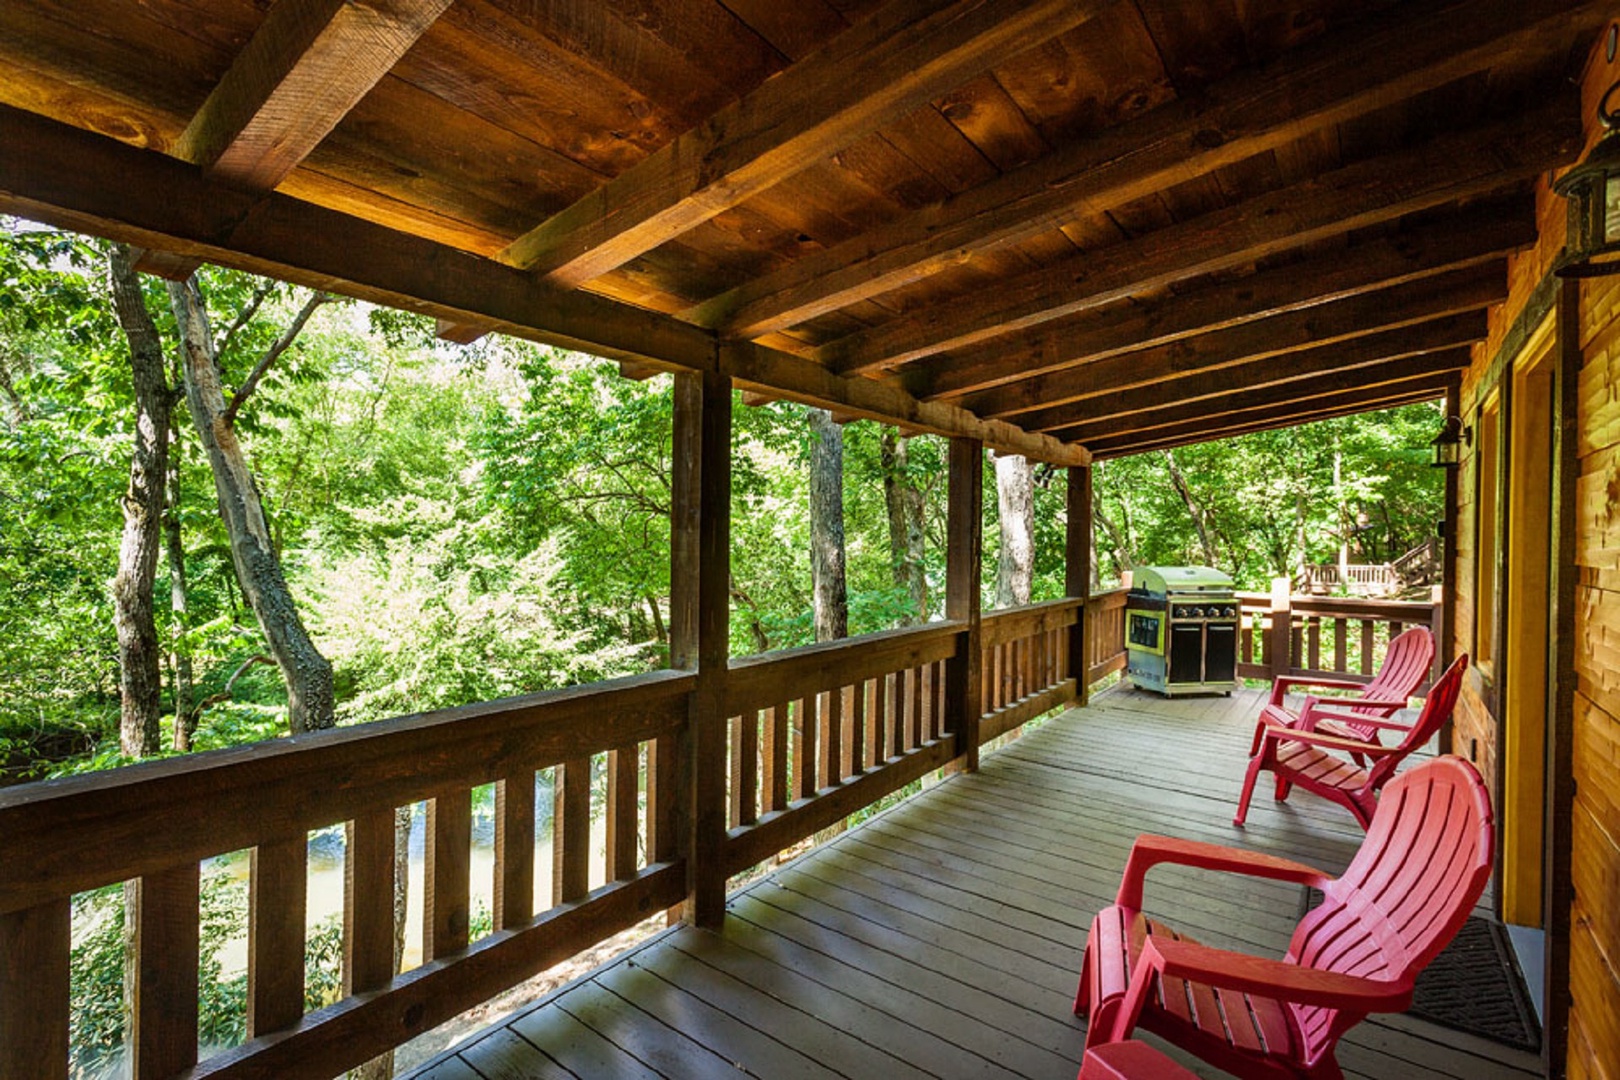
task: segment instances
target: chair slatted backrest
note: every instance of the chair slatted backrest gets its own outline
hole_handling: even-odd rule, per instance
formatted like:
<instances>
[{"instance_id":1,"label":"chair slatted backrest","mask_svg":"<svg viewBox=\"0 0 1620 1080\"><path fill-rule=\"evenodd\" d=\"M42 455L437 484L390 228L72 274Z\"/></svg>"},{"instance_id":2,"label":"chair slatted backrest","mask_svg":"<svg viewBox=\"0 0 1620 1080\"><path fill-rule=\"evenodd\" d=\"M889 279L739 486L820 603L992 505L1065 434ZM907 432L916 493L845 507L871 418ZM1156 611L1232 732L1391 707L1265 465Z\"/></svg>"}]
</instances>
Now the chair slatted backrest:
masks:
<instances>
[{"instance_id":1,"label":"chair slatted backrest","mask_svg":"<svg viewBox=\"0 0 1620 1080\"><path fill-rule=\"evenodd\" d=\"M1405 759L1435 736L1454 711L1469 658L1465 653L1456 659L1430 690L1417 719L1402 737L1394 752L1380 757L1372 763L1369 773L1369 783L1372 790L1381 790Z\"/></svg>"},{"instance_id":2,"label":"chair slatted backrest","mask_svg":"<svg viewBox=\"0 0 1620 1080\"><path fill-rule=\"evenodd\" d=\"M1362 696L1371 700L1404 700L1409 698L1424 681L1432 668L1435 652L1435 640L1430 630L1424 627L1415 627L1405 631L1393 639L1387 648L1384 661L1375 677L1362 692ZM1353 706L1348 711L1381 718L1389 713L1388 708ZM1365 737L1376 729L1368 728L1360 733Z\"/></svg>"},{"instance_id":3,"label":"chair slatted backrest","mask_svg":"<svg viewBox=\"0 0 1620 1080\"><path fill-rule=\"evenodd\" d=\"M1306 915L1295 932L1286 960L1314 968L1371 978L1411 980L1454 937L1482 893L1489 878L1494 850L1494 829L1488 794L1476 769L1461 758L1447 756L1430 761L1395 778L1384 791L1362 847L1344 875L1329 885L1322 905ZM1293 1006L1304 1040L1304 1059L1312 1064L1332 1048L1343 1031L1361 1019L1361 1014L1317 1006Z\"/></svg>"}]
</instances>

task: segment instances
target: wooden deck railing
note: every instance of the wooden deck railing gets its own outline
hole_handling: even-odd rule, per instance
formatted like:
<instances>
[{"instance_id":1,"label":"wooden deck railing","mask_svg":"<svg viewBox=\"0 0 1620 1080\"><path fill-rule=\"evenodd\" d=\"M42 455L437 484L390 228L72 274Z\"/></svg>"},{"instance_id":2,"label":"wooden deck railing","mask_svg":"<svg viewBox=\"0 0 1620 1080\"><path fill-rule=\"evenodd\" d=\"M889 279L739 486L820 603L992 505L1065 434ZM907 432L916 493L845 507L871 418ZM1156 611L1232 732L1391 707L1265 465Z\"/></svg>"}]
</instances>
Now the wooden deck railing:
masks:
<instances>
[{"instance_id":1,"label":"wooden deck railing","mask_svg":"<svg viewBox=\"0 0 1620 1080\"><path fill-rule=\"evenodd\" d=\"M1245 677L1270 678L1285 674L1346 679L1361 682L1369 682L1380 665L1389 641L1412 625L1428 625L1439 638L1442 607L1438 599L1425 602L1303 596L1278 593L1238 593L1243 622L1240 630L1238 675ZM1419 693L1428 691L1426 682Z\"/></svg>"},{"instance_id":2,"label":"wooden deck railing","mask_svg":"<svg viewBox=\"0 0 1620 1080\"><path fill-rule=\"evenodd\" d=\"M382 1053L593 943L679 901L685 890L683 867L672 861L672 803L664 786L694 676L666 671L510 700L285 739L12 789L0 801L0 1076L21 1078L68 1075L70 900L78 892L133 879L134 1006L129 1039L133 1077L326 1077ZM199 863L206 858L251 848L247 1042L198 1065ZM308 832L341 823L347 824L343 1000L305 1016L303 1000ZM395 807L428 799L422 966L394 975ZM469 945L470 810L473 787L497 784L494 932ZM645 750L654 787L644 822L637 819L634 784L610 795L608 880L592 888L589 876L590 758L606 753L609 776L628 778ZM534 901L536 773L556 766L554 894L539 914ZM641 825L651 861L635 859Z\"/></svg>"},{"instance_id":3,"label":"wooden deck railing","mask_svg":"<svg viewBox=\"0 0 1620 1080\"><path fill-rule=\"evenodd\" d=\"M8 789L0 805L0 1077L65 1078L69 1062L71 903L73 894L132 880L134 1002L129 1031L132 1077L327 1077L362 1063L685 897L689 881L678 828L692 797L676 758L687 736L697 679L691 672L663 671L602 683ZM947 670L973 638L967 622L937 623L730 662L724 700L729 721L728 828L719 857L729 873L751 866L965 753L948 721ZM1064 600L984 615L979 629L983 702L979 739L988 740L1077 697L1069 657L1080 600ZM200 862L250 849L247 1042L197 1062ZM305 1015L304 982L308 834L339 823L347 826L342 1000ZM427 802L422 966L394 975L395 808ZM494 931L469 942L472 792L495 784ZM1088 683L1123 666L1123 591L1094 596L1086 605ZM536 772L553 769L552 895L535 900ZM594 758L607 779L604 873L592 880L591 784Z\"/></svg>"}]
</instances>

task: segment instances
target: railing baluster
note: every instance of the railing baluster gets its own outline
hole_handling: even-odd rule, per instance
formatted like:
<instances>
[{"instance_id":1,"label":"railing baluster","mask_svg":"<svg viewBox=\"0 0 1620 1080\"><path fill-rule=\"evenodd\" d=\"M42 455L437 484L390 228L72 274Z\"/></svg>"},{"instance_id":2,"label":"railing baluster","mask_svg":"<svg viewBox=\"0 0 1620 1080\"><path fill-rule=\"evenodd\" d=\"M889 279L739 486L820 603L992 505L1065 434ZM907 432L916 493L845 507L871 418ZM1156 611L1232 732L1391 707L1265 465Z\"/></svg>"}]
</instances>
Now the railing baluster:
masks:
<instances>
[{"instance_id":1,"label":"railing baluster","mask_svg":"<svg viewBox=\"0 0 1620 1080\"><path fill-rule=\"evenodd\" d=\"M843 777L849 777L863 771L865 712L866 701L865 694L866 683L862 682L845 688L842 692L844 696L841 771Z\"/></svg>"},{"instance_id":2,"label":"railing baluster","mask_svg":"<svg viewBox=\"0 0 1620 1080\"><path fill-rule=\"evenodd\" d=\"M842 763L843 705L843 695L840 688L822 692L817 696L821 743L820 764L820 787L828 787L838 784L842 779L840 768Z\"/></svg>"},{"instance_id":3,"label":"railing baluster","mask_svg":"<svg viewBox=\"0 0 1620 1080\"><path fill-rule=\"evenodd\" d=\"M1375 622L1370 619L1362 619L1361 624L1361 640L1360 673L1366 675L1371 675L1373 671L1373 660L1375 648Z\"/></svg>"},{"instance_id":4,"label":"railing baluster","mask_svg":"<svg viewBox=\"0 0 1620 1080\"><path fill-rule=\"evenodd\" d=\"M734 825L740 826L753 824L758 820L757 801L759 746L759 713L750 710L736 719L733 735L732 760L731 816Z\"/></svg>"},{"instance_id":5,"label":"railing baluster","mask_svg":"<svg viewBox=\"0 0 1620 1080\"><path fill-rule=\"evenodd\" d=\"M933 691L933 737L940 738L955 731L947 732L946 692L948 684L948 678L946 661L941 660L932 665L933 669L932 687Z\"/></svg>"},{"instance_id":6,"label":"railing baluster","mask_svg":"<svg viewBox=\"0 0 1620 1080\"><path fill-rule=\"evenodd\" d=\"M1320 670L1321 633L1321 620L1319 616L1310 616L1307 622L1308 648L1308 669L1313 670Z\"/></svg>"},{"instance_id":7,"label":"railing baluster","mask_svg":"<svg viewBox=\"0 0 1620 1080\"><path fill-rule=\"evenodd\" d=\"M471 791L464 788L442 792L429 801L427 807L423 950L425 959L438 959L464 948L468 943L470 915L470 828Z\"/></svg>"},{"instance_id":8,"label":"railing baluster","mask_svg":"<svg viewBox=\"0 0 1620 1080\"><path fill-rule=\"evenodd\" d=\"M678 846L674 820L677 794L675 785L677 741L674 735L665 735L654 740L648 744L646 815L647 857L649 862L667 862L676 859Z\"/></svg>"},{"instance_id":9,"label":"railing baluster","mask_svg":"<svg viewBox=\"0 0 1620 1080\"><path fill-rule=\"evenodd\" d=\"M886 758L896 758L903 752L905 740L905 673L895 672L886 676L886 690L888 697L887 709L888 719L885 749Z\"/></svg>"},{"instance_id":10,"label":"railing baluster","mask_svg":"<svg viewBox=\"0 0 1620 1080\"><path fill-rule=\"evenodd\" d=\"M1348 620L1342 617L1333 619L1334 635L1334 671L1340 673L1346 673L1348 660L1347 637Z\"/></svg>"},{"instance_id":11,"label":"railing baluster","mask_svg":"<svg viewBox=\"0 0 1620 1080\"><path fill-rule=\"evenodd\" d=\"M788 755L790 715L788 702L781 702L768 709L766 713L762 759L764 772L762 787L765 812L780 811L788 803Z\"/></svg>"},{"instance_id":12,"label":"railing baluster","mask_svg":"<svg viewBox=\"0 0 1620 1080\"><path fill-rule=\"evenodd\" d=\"M248 1038L289 1027L304 1014L304 961L307 896L307 834L300 833L293 837L257 845L251 854L246 1021Z\"/></svg>"},{"instance_id":13,"label":"railing baluster","mask_svg":"<svg viewBox=\"0 0 1620 1080\"><path fill-rule=\"evenodd\" d=\"M344 958L344 996L380 988L388 984L394 975L394 928L395 812L387 806L356 817L348 826L345 865Z\"/></svg>"},{"instance_id":14,"label":"railing baluster","mask_svg":"<svg viewBox=\"0 0 1620 1080\"><path fill-rule=\"evenodd\" d=\"M0 1076L64 1080L69 1072L71 901L65 898L0 915Z\"/></svg>"},{"instance_id":15,"label":"railing baluster","mask_svg":"<svg viewBox=\"0 0 1620 1080\"><path fill-rule=\"evenodd\" d=\"M495 813L493 922L496 928L511 929L529 922L534 914L536 829L535 818L535 771L524 769L496 783ZM633 747L627 755L631 770L630 778L632 863L634 859L634 807L637 761ZM610 798L610 814L614 802Z\"/></svg>"},{"instance_id":16,"label":"railing baluster","mask_svg":"<svg viewBox=\"0 0 1620 1080\"><path fill-rule=\"evenodd\" d=\"M608 751L607 766L605 878L609 881L626 880L636 875L638 858L638 787L640 748L638 743Z\"/></svg>"},{"instance_id":17,"label":"railing baluster","mask_svg":"<svg viewBox=\"0 0 1620 1080\"><path fill-rule=\"evenodd\" d=\"M863 747L863 769L880 765L883 760L882 740L886 719L884 708L885 700L885 678L880 677L866 681L864 685L866 700Z\"/></svg>"},{"instance_id":18,"label":"railing baluster","mask_svg":"<svg viewBox=\"0 0 1620 1080\"><path fill-rule=\"evenodd\" d=\"M923 665L918 671L919 678L918 689L918 706L917 711L918 725L914 744L918 745L931 739L935 732L935 721L933 715L933 672L932 665Z\"/></svg>"},{"instance_id":19,"label":"railing baluster","mask_svg":"<svg viewBox=\"0 0 1620 1080\"><path fill-rule=\"evenodd\" d=\"M796 797L805 798L813 796L817 790L816 773L817 734L816 697L812 695L797 700L794 709L794 751L793 758L794 786Z\"/></svg>"},{"instance_id":20,"label":"railing baluster","mask_svg":"<svg viewBox=\"0 0 1620 1080\"><path fill-rule=\"evenodd\" d=\"M587 757L567 759L554 769L553 904L561 904L581 898L589 891L589 848L591 759Z\"/></svg>"},{"instance_id":21,"label":"railing baluster","mask_svg":"<svg viewBox=\"0 0 1620 1080\"><path fill-rule=\"evenodd\" d=\"M197 1062L200 872L197 862L143 876L131 891L127 925L133 928L135 972L131 1022L131 1074L135 1080L156 1080L189 1068Z\"/></svg>"}]
</instances>

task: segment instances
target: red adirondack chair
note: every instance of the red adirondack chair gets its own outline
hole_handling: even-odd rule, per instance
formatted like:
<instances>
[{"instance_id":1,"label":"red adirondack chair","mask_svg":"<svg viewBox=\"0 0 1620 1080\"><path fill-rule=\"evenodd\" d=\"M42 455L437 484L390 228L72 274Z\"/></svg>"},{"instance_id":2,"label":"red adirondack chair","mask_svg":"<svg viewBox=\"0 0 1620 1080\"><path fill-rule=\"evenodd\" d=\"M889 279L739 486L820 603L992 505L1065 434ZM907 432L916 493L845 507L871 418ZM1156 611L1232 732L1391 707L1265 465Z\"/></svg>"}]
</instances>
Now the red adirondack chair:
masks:
<instances>
[{"instance_id":1,"label":"red adirondack chair","mask_svg":"<svg viewBox=\"0 0 1620 1080\"><path fill-rule=\"evenodd\" d=\"M1334 712L1317 707L1318 729L1309 731L1298 726L1286 712L1268 704L1261 710L1262 733L1247 770L1234 823L1242 827L1260 771L1270 771L1277 777L1276 800L1285 800L1294 783L1347 807L1365 829L1377 808L1379 790L1393 777L1399 763L1434 736L1453 711L1469 657L1460 656L1434 685L1413 725ZM1399 744L1386 746L1326 732L1319 726L1326 721L1361 724L1403 732ZM1355 762L1341 757L1338 753L1359 755ZM1357 764L1362 758L1373 762L1369 769Z\"/></svg>"},{"instance_id":2,"label":"red adirondack chair","mask_svg":"<svg viewBox=\"0 0 1620 1080\"><path fill-rule=\"evenodd\" d=\"M1386 651L1384 660L1372 682L1362 684L1347 680L1322 679L1304 676L1280 676L1274 680L1269 706L1285 711L1285 694L1297 687L1326 688L1357 691L1356 697L1322 698L1308 694L1299 713L1290 721L1291 725L1367 742L1378 743L1378 726L1370 721L1389 719L1396 711L1403 709L1431 670L1435 652L1434 636L1426 627L1414 627L1393 638ZM1263 717L1257 726L1250 756L1258 752L1267 722ZM1322 709L1334 710L1342 720L1323 720ZM1352 755L1358 764L1365 764L1359 753Z\"/></svg>"},{"instance_id":3,"label":"red adirondack chair","mask_svg":"<svg viewBox=\"0 0 1620 1080\"><path fill-rule=\"evenodd\" d=\"M1365 839L1347 871L1337 879L1306 865L1277 857L1193 841L1140 836L1129 857L1115 904L1099 913L1089 931L1075 1011L1088 1010L1087 1048L1127 1040L1137 1028L1152 1031L1220 1068L1244 1078L1343 1078L1334 1055L1339 1037L1371 1012L1401 1011L1409 1006L1415 977L1457 933L1487 884L1494 854L1494 832L1488 795L1477 771L1461 758L1446 756L1407 771L1389 784ZM1300 920L1284 959L1274 960L1203 946L1142 914L1144 878L1151 866L1167 862L1308 885L1323 890L1325 902Z\"/></svg>"}]
</instances>

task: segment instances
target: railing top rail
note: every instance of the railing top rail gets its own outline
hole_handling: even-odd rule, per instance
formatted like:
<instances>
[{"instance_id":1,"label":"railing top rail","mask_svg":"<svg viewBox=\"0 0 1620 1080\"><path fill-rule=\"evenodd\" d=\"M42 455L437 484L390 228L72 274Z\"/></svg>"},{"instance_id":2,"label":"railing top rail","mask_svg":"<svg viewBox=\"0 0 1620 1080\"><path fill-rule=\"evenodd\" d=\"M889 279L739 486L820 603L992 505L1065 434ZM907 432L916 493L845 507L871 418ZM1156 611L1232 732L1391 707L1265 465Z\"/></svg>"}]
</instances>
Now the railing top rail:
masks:
<instances>
[{"instance_id":1,"label":"railing top rail","mask_svg":"<svg viewBox=\"0 0 1620 1080\"><path fill-rule=\"evenodd\" d=\"M1078 597L1065 597L1052 600L1031 603L1026 605L984 611L981 616L981 623L989 623L996 620L1034 613L1069 610L1079 607L1084 601Z\"/></svg>"},{"instance_id":2,"label":"railing top rail","mask_svg":"<svg viewBox=\"0 0 1620 1080\"><path fill-rule=\"evenodd\" d=\"M663 670L597 683L298 736L16 787L0 794L0 913L351 819L360 811L415 802L442 789L486 784L517 768L538 768L667 733L684 723L684 698L696 682L692 673ZM165 822L201 819L206 828L166 828Z\"/></svg>"},{"instance_id":3,"label":"railing top rail","mask_svg":"<svg viewBox=\"0 0 1620 1080\"><path fill-rule=\"evenodd\" d=\"M1407 622L1418 621L1429 617L1435 606L1432 601L1405 601L1352 597L1329 597L1293 595L1289 603L1295 613L1327 615L1340 615ZM1236 596L1242 606L1269 610L1271 602L1270 593L1238 592Z\"/></svg>"},{"instance_id":4,"label":"railing top rail","mask_svg":"<svg viewBox=\"0 0 1620 1080\"><path fill-rule=\"evenodd\" d=\"M731 660L726 690L726 712L729 716L800 699L810 694L861 682L867 679L954 656L960 634L968 627L966 620L944 620L917 627L901 628Z\"/></svg>"}]
</instances>

